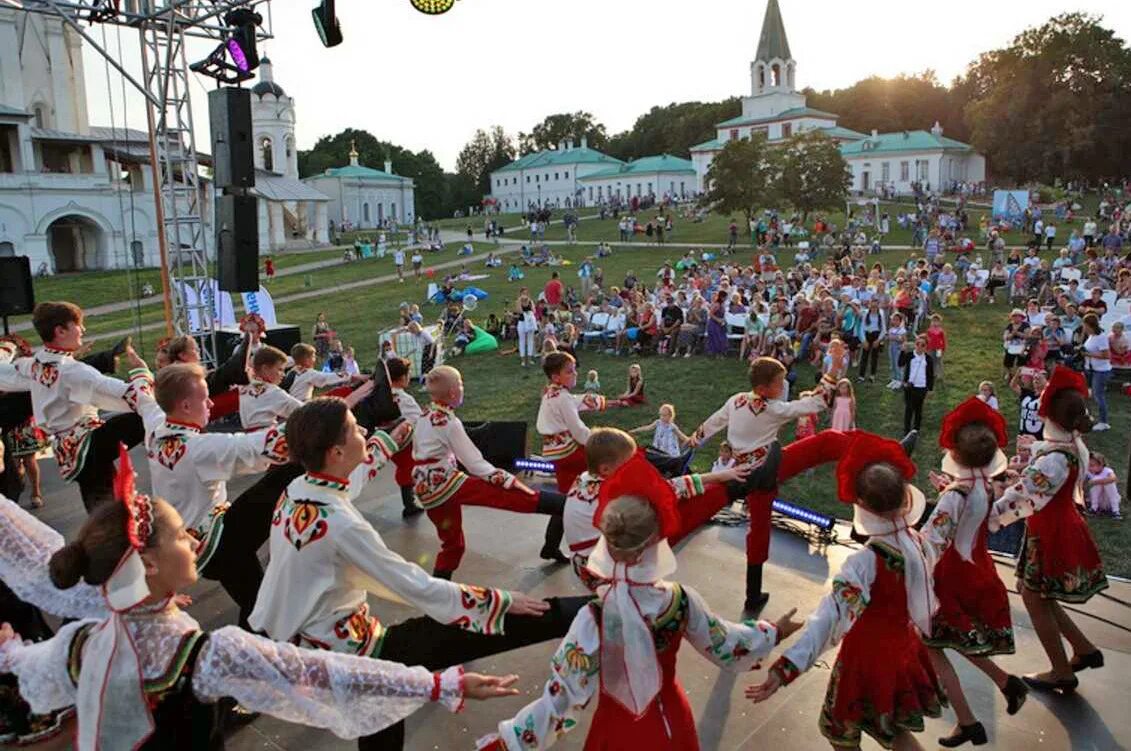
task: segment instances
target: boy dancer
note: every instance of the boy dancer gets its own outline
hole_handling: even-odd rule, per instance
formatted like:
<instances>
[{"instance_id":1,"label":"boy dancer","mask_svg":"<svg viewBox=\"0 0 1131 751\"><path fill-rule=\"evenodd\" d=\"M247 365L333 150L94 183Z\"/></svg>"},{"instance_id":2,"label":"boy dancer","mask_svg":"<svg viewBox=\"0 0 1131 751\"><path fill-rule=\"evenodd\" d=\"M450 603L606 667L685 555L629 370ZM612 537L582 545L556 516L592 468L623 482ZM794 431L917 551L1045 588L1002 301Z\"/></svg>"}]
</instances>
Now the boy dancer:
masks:
<instances>
[{"instance_id":1,"label":"boy dancer","mask_svg":"<svg viewBox=\"0 0 1131 751\"><path fill-rule=\"evenodd\" d=\"M297 409L288 422L290 453L307 471L291 483L276 510L270 535L270 561L250 623L273 638L309 647L412 664L448 666L565 635L574 614L587 602L587 598L541 601L519 593L455 584L429 576L423 569L392 552L352 503L397 449L393 438L378 430L367 442L343 399L322 396ZM425 616L387 627L368 611L368 591L423 609ZM359 739L359 749L394 749L403 746L404 728L400 723L373 737Z\"/></svg>"},{"instance_id":2,"label":"boy dancer","mask_svg":"<svg viewBox=\"0 0 1131 751\"><path fill-rule=\"evenodd\" d=\"M409 361L395 356L386 362L387 369L394 403L405 421L413 425L424 412L412 395L406 390L410 381L411 365ZM400 491L403 506L402 517L409 518L422 513L423 509L416 505L413 488L413 470L412 443L406 446L391 457L396 467L395 479Z\"/></svg>"},{"instance_id":3,"label":"boy dancer","mask_svg":"<svg viewBox=\"0 0 1131 751\"><path fill-rule=\"evenodd\" d=\"M113 497L112 487L119 442L131 447L143 441L144 429L137 412L139 400L149 393L151 378L147 366L129 345L124 353L131 368L128 382L100 374L95 368L74 359L74 352L83 346L83 310L70 302L47 302L38 304L33 312L33 324L45 346L32 357L17 359L12 367L22 377L31 396L36 423L49 435L60 472L64 480L77 482L86 510ZM103 421L99 416L99 409L120 412Z\"/></svg>"},{"instance_id":4,"label":"boy dancer","mask_svg":"<svg viewBox=\"0 0 1131 751\"><path fill-rule=\"evenodd\" d=\"M290 382L287 388L287 392L301 402L309 401L312 397L315 389L337 387L351 382L351 376L334 373L327 373L314 369L316 353L314 348L310 344L300 343L291 348L291 357L294 362L294 366L287 378Z\"/></svg>"},{"instance_id":5,"label":"boy dancer","mask_svg":"<svg viewBox=\"0 0 1131 751\"><path fill-rule=\"evenodd\" d=\"M577 362L572 355L562 352L551 352L542 359L542 368L549 382L543 392L535 426L542 439L542 457L553 463L559 492L567 493L579 475L587 470L586 445L592 430L580 418L581 411L603 411L608 406L606 398L598 394L575 395L570 392L577 384Z\"/></svg>"},{"instance_id":6,"label":"boy dancer","mask_svg":"<svg viewBox=\"0 0 1131 751\"><path fill-rule=\"evenodd\" d=\"M275 505L289 482L302 472L296 465L272 469L272 465L286 464L288 457L283 425L251 433L204 433L210 407L205 373L199 365L177 364L164 367L157 375L154 388L156 401L140 409L146 428L146 447L153 493L171 503L182 516L188 533L198 542L196 567L204 577L218 581L240 608L239 625L248 630L248 620L264 573L256 553L267 539ZM268 471L263 478L233 501L228 502L227 481L238 475Z\"/></svg>"},{"instance_id":7,"label":"boy dancer","mask_svg":"<svg viewBox=\"0 0 1131 751\"><path fill-rule=\"evenodd\" d=\"M413 440L414 488L417 501L435 525L441 541L441 550L437 556L433 576L449 579L458 566L465 549L462 527L462 506L483 506L525 513L540 513L561 516L565 498L561 494L530 489L510 473L495 467L486 461L467 435L460 420L453 411L463 403L464 389L460 372L449 366L441 366L428 373L426 384L433 403L416 421ZM561 525L550 525L547 530L541 557L560 559Z\"/></svg>"},{"instance_id":8,"label":"boy dancer","mask_svg":"<svg viewBox=\"0 0 1131 751\"><path fill-rule=\"evenodd\" d=\"M287 357L283 351L265 344L252 356L252 375L248 384L239 387L239 412L242 428L247 431L263 430L285 420L303 403L279 386L283 378Z\"/></svg>"}]
</instances>

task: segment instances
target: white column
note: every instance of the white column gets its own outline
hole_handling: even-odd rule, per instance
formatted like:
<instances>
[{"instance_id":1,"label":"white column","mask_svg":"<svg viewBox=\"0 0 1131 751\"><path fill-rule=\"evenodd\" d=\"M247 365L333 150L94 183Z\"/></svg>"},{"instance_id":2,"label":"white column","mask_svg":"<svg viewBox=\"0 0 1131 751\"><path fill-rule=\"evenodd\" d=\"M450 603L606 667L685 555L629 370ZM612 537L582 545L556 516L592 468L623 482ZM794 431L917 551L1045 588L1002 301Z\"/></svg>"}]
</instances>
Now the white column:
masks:
<instances>
[{"instance_id":1,"label":"white column","mask_svg":"<svg viewBox=\"0 0 1131 751\"><path fill-rule=\"evenodd\" d=\"M275 201L270 201L268 205L270 229L270 243L272 250L279 250L285 247L284 217L282 203Z\"/></svg>"},{"instance_id":2,"label":"white column","mask_svg":"<svg viewBox=\"0 0 1131 751\"><path fill-rule=\"evenodd\" d=\"M315 202L315 219L313 225L314 234L313 239L316 244L320 245L328 243L328 203L324 201Z\"/></svg>"}]
</instances>

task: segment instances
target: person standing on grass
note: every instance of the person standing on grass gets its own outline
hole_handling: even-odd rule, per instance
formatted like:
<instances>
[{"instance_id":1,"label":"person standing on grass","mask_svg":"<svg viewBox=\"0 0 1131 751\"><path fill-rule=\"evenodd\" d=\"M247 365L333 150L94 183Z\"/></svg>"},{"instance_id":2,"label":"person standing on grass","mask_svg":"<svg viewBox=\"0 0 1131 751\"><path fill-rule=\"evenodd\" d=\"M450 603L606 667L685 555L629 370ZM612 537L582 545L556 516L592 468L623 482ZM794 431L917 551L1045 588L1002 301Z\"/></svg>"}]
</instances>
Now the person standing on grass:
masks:
<instances>
[{"instance_id":1,"label":"person standing on grass","mask_svg":"<svg viewBox=\"0 0 1131 751\"><path fill-rule=\"evenodd\" d=\"M1097 315L1090 313L1083 317L1085 365L1085 369L1090 375L1090 384L1092 395L1099 407L1099 420L1093 425L1092 430L1098 432L1109 430L1108 417L1108 408L1105 391L1112 374L1111 355L1109 337L1102 331Z\"/></svg>"},{"instance_id":2,"label":"person standing on grass","mask_svg":"<svg viewBox=\"0 0 1131 751\"><path fill-rule=\"evenodd\" d=\"M564 288L557 271L552 271L550 280L544 285L543 295L547 303L551 309L556 309L561 305Z\"/></svg>"},{"instance_id":3,"label":"person standing on grass","mask_svg":"<svg viewBox=\"0 0 1131 751\"><path fill-rule=\"evenodd\" d=\"M394 262L399 283L403 283L404 279L403 274L405 259L405 254L402 248L398 247L394 252Z\"/></svg>"},{"instance_id":4,"label":"person standing on grass","mask_svg":"<svg viewBox=\"0 0 1131 751\"><path fill-rule=\"evenodd\" d=\"M904 432L908 434L912 429L921 430L923 407L927 394L934 388L935 374L934 358L929 354L927 336L921 333L915 339L912 351L905 351L900 355L899 364L902 369L902 378L905 401Z\"/></svg>"}]
</instances>

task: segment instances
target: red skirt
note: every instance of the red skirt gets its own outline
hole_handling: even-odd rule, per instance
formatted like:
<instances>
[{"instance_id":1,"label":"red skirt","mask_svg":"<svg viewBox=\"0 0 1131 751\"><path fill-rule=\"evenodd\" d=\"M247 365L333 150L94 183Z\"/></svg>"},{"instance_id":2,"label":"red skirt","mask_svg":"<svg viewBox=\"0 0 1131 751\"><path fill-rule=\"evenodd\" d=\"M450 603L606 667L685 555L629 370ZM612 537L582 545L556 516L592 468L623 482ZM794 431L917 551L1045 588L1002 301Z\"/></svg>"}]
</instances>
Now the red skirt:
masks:
<instances>
[{"instance_id":1,"label":"red skirt","mask_svg":"<svg viewBox=\"0 0 1131 751\"><path fill-rule=\"evenodd\" d=\"M1099 554L1087 522L1075 505L1073 498L1075 468L1060 491L1042 510L1026 519L1026 535L1018 562L1017 572L1020 584L1027 589L1038 592L1043 598L1073 603L1085 602L1108 585Z\"/></svg>"},{"instance_id":2,"label":"red skirt","mask_svg":"<svg viewBox=\"0 0 1131 751\"><path fill-rule=\"evenodd\" d=\"M934 584L939 607L932 621L932 636L924 641L929 647L949 648L969 656L986 656L1015 653L1014 640L1007 591L996 571L995 565L986 548L983 530L973 552L973 561L966 562L953 546L947 548L935 569Z\"/></svg>"}]
</instances>

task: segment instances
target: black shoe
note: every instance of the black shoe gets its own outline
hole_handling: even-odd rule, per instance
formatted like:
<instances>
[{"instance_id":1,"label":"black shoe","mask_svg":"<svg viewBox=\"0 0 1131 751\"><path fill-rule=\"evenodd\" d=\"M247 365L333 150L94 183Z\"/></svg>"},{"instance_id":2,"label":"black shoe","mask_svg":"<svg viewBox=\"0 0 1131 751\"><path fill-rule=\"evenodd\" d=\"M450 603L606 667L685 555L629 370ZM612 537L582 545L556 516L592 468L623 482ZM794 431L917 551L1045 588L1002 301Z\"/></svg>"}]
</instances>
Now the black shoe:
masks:
<instances>
[{"instance_id":1,"label":"black shoe","mask_svg":"<svg viewBox=\"0 0 1131 751\"><path fill-rule=\"evenodd\" d=\"M1008 675L1006 684L1001 690L1002 694L1007 698L1007 712L1010 716L1016 714L1026 701L1029 689L1024 682L1016 676Z\"/></svg>"},{"instance_id":2,"label":"black shoe","mask_svg":"<svg viewBox=\"0 0 1131 751\"><path fill-rule=\"evenodd\" d=\"M403 507L402 514L403 519L411 518L423 513L424 510L415 503L415 498L412 486L400 488Z\"/></svg>"},{"instance_id":3,"label":"black shoe","mask_svg":"<svg viewBox=\"0 0 1131 751\"><path fill-rule=\"evenodd\" d=\"M564 536L564 523L561 514L550 516L544 536L544 544L540 552L540 557L544 560L552 561L559 564L569 563L569 559L561 553L560 547Z\"/></svg>"},{"instance_id":4,"label":"black shoe","mask_svg":"<svg viewBox=\"0 0 1131 751\"><path fill-rule=\"evenodd\" d=\"M754 616L760 613L768 601L769 595L762 591L763 564L747 564L746 587L744 607L744 613Z\"/></svg>"},{"instance_id":5,"label":"black shoe","mask_svg":"<svg viewBox=\"0 0 1131 751\"><path fill-rule=\"evenodd\" d=\"M1029 688L1040 691L1049 692L1058 692L1065 695L1074 693L1078 687L1079 683L1078 679L1074 677L1067 679L1049 681L1038 677L1034 675L1026 675L1021 678Z\"/></svg>"},{"instance_id":6,"label":"black shoe","mask_svg":"<svg viewBox=\"0 0 1131 751\"><path fill-rule=\"evenodd\" d=\"M1098 669L1104 667L1104 654L1097 649L1092 652L1073 660L1071 666L1074 673L1089 669Z\"/></svg>"},{"instance_id":7,"label":"black shoe","mask_svg":"<svg viewBox=\"0 0 1131 751\"><path fill-rule=\"evenodd\" d=\"M953 748L961 746L968 742L976 746L985 745L988 741L984 727L980 722L976 722L970 725L961 725L949 736L938 739L938 744L943 747L948 748Z\"/></svg>"},{"instance_id":8,"label":"black shoe","mask_svg":"<svg viewBox=\"0 0 1131 751\"><path fill-rule=\"evenodd\" d=\"M553 547L547 545L542 548L540 552L540 557L545 560L560 564L564 564L569 563L570 559L565 556L560 550L559 548Z\"/></svg>"},{"instance_id":9,"label":"black shoe","mask_svg":"<svg viewBox=\"0 0 1131 751\"><path fill-rule=\"evenodd\" d=\"M432 572L433 578L446 580L451 582L454 572L450 571L442 571L437 569Z\"/></svg>"},{"instance_id":10,"label":"black shoe","mask_svg":"<svg viewBox=\"0 0 1131 751\"><path fill-rule=\"evenodd\" d=\"M910 457L912 456L917 444L919 437L919 432L917 429L913 429L908 432L900 442L905 454Z\"/></svg>"}]
</instances>

